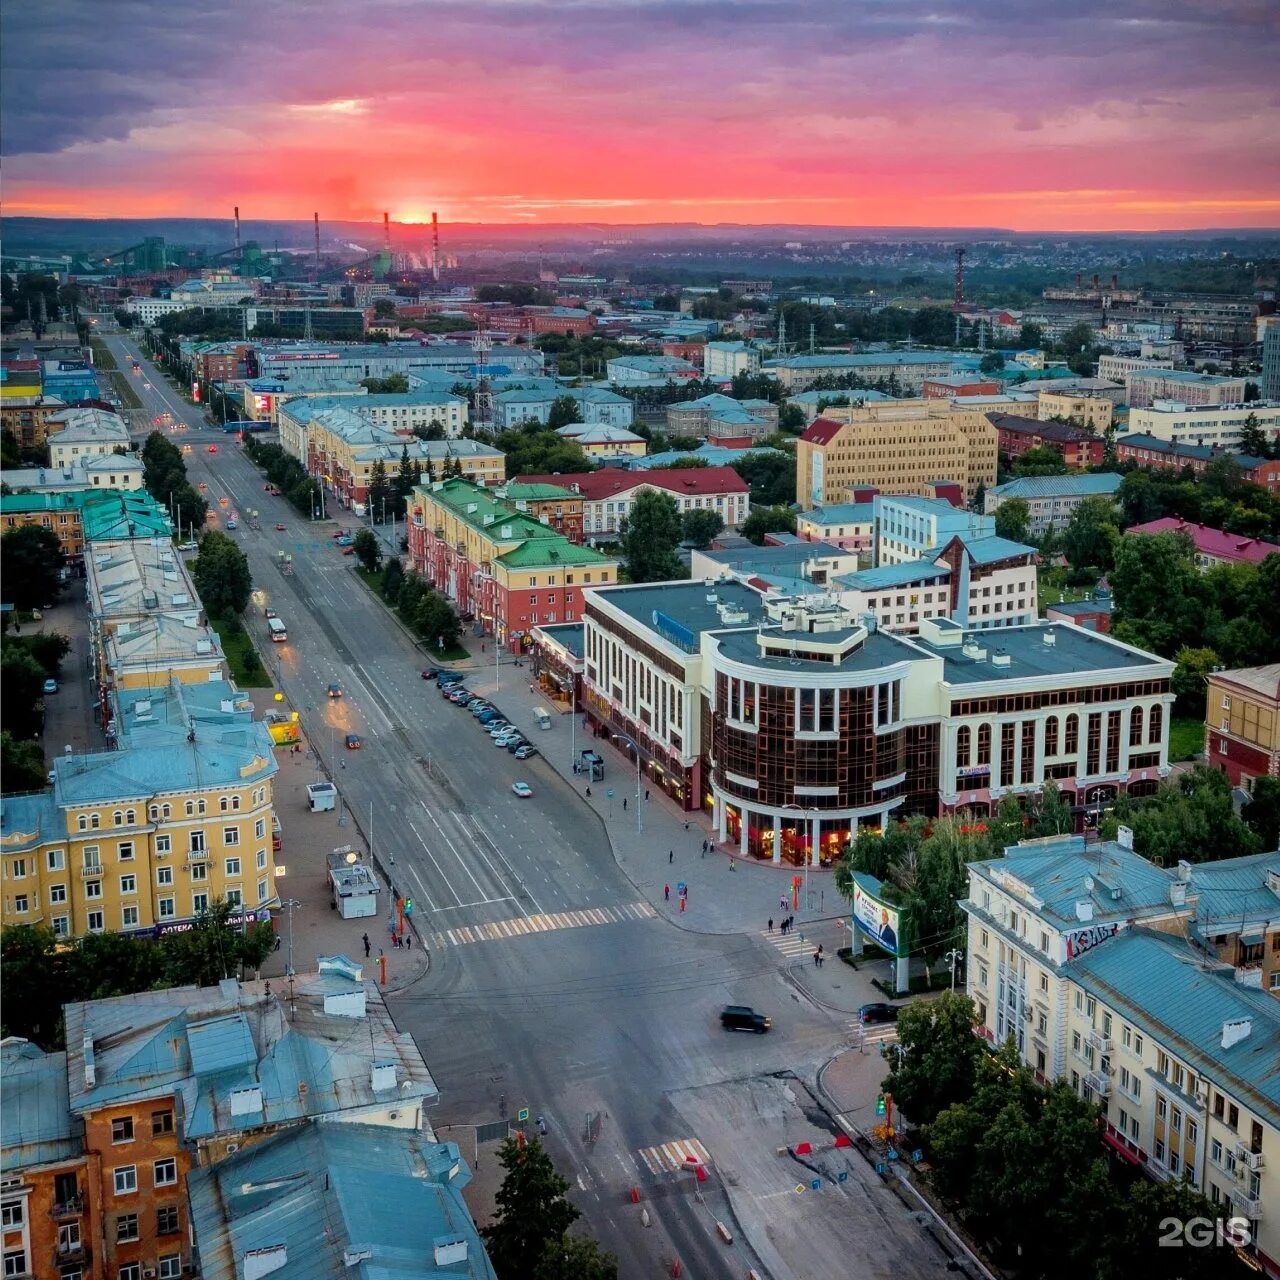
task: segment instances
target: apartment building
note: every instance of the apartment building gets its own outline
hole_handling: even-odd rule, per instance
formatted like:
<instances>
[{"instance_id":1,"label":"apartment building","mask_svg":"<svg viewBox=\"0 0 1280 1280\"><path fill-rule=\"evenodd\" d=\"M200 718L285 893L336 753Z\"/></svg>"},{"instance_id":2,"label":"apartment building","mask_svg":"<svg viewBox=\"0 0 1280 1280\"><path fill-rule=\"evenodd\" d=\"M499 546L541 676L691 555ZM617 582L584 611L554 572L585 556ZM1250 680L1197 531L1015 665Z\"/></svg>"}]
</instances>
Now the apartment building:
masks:
<instances>
[{"instance_id":1,"label":"apartment building","mask_svg":"<svg viewBox=\"0 0 1280 1280\"><path fill-rule=\"evenodd\" d=\"M1270 555L1280 554L1280 545L1238 535L1186 521L1178 517L1166 517L1144 524L1131 526L1126 532L1126 536L1183 533L1192 541L1196 565L1202 570L1221 564L1242 563L1259 564Z\"/></svg>"},{"instance_id":2,"label":"apartment building","mask_svg":"<svg viewBox=\"0 0 1280 1280\"><path fill-rule=\"evenodd\" d=\"M1280 1230L1264 1215L1266 1154L1280 1148L1280 1103L1272 1064L1280 1032L1280 975L1280 853L1159 868L1133 852L1130 833L1122 827L1119 840L1086 847L1082 837L1055 837L1011 847L1001 859L969 864L966 988L977 1009L979 1028L995 1045L1012 1039L1021 1057L1043 1081L1063 1079L1104 1112L1104 1139L1120 1157L1159 1181L1186 1178L1229 1215L1247 1220L1252 1265L1271 1275L1280 1274Z\"/></svg>"},{"instance_id":3,"label":"apartment building","mask_svg":"<svg viewBox=\"0 0 1280 1280\"><path fill-rule=\"evenodd\" d=\"M1272 402L1280 402L1280 322L1274 320L1266 327L1262 340L1262 367L1261 388L1263 397Z\"/></svg>"},{"instance_id":4,"label":"apartment building","mask_svg":"<svg viewBox=\"0 0 1280 1280\"><path fill-rule=\"evenodd\" d=\"M777 406L768 401L753 399L741 400L719 393L711 393L693 400L676 402L668 406L666 412L667 429L671 434L708 438L724 436L745 437L748 442L765 436L777 429L779 414Z\"/></svg>"},{"instance_id":5,"label":"apartment building","mask_svg":"<svg viewBox=\"0 0 1280 1280\"><path fill-rule=\"evenodd\" d=\"M953 356L948 352L912 351L894 351L879 353L850 354L836 353L786 356L763 361L761 371L775 377L787 391L804 391L820 377L855 378L861 382L895 384L902 394L919 394L925 381L946 377L952 372Z\"/></svg>"},{"instance_id":6,"label":"apartment building","mask_svg":"<svg viewBox=\"0 0 1280 1280\"><path fill-rule=\"evenodd\" d=\"M1079 475L1032 477L1023 477L988 489L984 497L984 511L992 516L1004 502L1020 498L1027 503L1030 515L1030 534L1038 537L1049 529L1061 530L1067 526L1080 504L1088 498L1099 496L1115 501L1122 482L1121 475L1109 473L1088 473Z\"/></svg>"},{"instance_id":7,"label":"apartment building","mask_svg":"<svg viewBox=\"0 0 1280 1280\"><path fill-rule=\"evenodd\" d=\"M557 485L531 483L521 478L505 482L494 490L494 496L511 504L516 511L527 514L579 545L584 541L584 501L582 496Z\"/></svg>"},{"instance_id":8,"label":"apartment building","mask_svg":"<svg viewBox=\"0 0 1280 1280\"><path fill-rule=\"evenodd\" d=\"M1074 425L1101 436L1112 423L1114 415L1114 404L1108 397L1044 390L1039 393L1037 400L1037 415L1042 422L1052 419L1064 419Z\"/></svg>"},{"instance_id":9,"label":"apartment building","mask_svg":"<svg viewBox=\"0 0 1280 1280\"><path fill-rule=\"evenodd\" d=\"M1174 444L1147 434L1137 433L1115 438L1116 458L1122 462L1128 461L1149 468L1181 471L1188 468L1197 477L1203 474L1210 463L1221 457L1229 457L1240 469L1246 481L1275 493L1280 492L1280 459L1261 458L1204 445Z\"/></svg>"},{"instance_id":10,"label":"apartment building","mask_svg":"<svg viewBox=\"0 0 1280 1280\"><path fill-rule=\"evenodd\" d=\"M143 491L78 491L20 492L0 495L0 532L27 525L35 525L53 530L58 536L60 546L71 565L78 565L83 557L86 543L111 541L119 538L142 537L169 538L173 532L168 517L149 494Z\"/></svg>"},{"instance_id":11,"label":"apartment building","mask_svg":"<svg viewBox=\"0 0 1280 1280\"><path fill-rule=\"evenodd\" d=\"M797 515L796 534L802 539L821 542L857 552L870 558L874 552L875 509L872 501L859 503L837 504L802 512Z\"/></svg>"},{"instance_id":12,"label":"apartment building","mask_svg":"<svg viewBox=\"0 0 1280 1280\"><path fill-rule=\"evenodd\" d=\"M1280 663L1259 667L1210 672L1206 678L1205 742L1207 763L1227 775L1233 787L1249 788L1255 779L1261 777L1280 778Z\"/></svg>"},{"instance_id":13,"label":"apartment building","mask_svg":"<svg viewBox=\"0 0 1280 1280\"><path fill-rule=\"evenodd\" d=\"M135 316L146 327L153 326L163 316L190 309L193 304L184 299L143 297L135 295L124 300L121 308Z\"/></svg>"},{"instance_id":14,"label":"apartment building","mask_svg":"<svg viewBox=\"0 0 1280 1280\"><path fill-rule=\"evenodd\" d=\"M0 397L0 429L10 433L21 448L40 448L46 440L48 417L67 408L67 404L58 397L51 395L40 395L37 389L35 394L26 395L16 394Z\"/></svg>"},{"instance_id":15,"label":"apartment building","mask_svg":"<svg viewBox=\"0 0 1280 1280\"><path fill-rule=\"evenodd\" d=\"M1038 624L977 633L948 618L921 618L916 636L890 635L833 601L771 595L739 580L650 584L597 589L586 600L582 694L588 720L602 739L614 738L643 773L686 809L704 809L743 852L778 860L801 847L812 860L838 852L854 833L908 813L988 815L1004 796L1029 792L1053 777L1071 800L1077 826L1121 792L1149 794L1166 773L1172 663L1074 626Z\"/></svg>"},{"instance_id":16,"label":"apartment building","mask_svg":"<svg viewBox=\"0 0 1280 1280\"><path fill-rule=\"evenodd\" d=\"M703 351L703 376L710 380L730 380L739 373L757 373L761 366L760 350L742 341L728 342L709 341L705 345Z\"/></svg>"},{"instance_id":17,"label":"apartment building","mask_svg":"<svg viewBox=\"0 0 1280 1280\"><path fill-rule=\"evenodd\" d=\"M647 386L659 386L671 382L679 382L698 377L701 371L693 364L675 357L638 355L617 357L606 362L606 374L608 381L620 385Z\"/></svg>"},{"instance_id":18,"label":"apartment building","mask_svg":"<svg viewBox=\"0 0 1280 1280\"><path fill-rule=\"evenodd\" d=\"M1200 373L1193 370L1179 370L1156 368L1137 370L1125 375L1126 398L1131 410L1148 407L1158 400L1176 401L1186 405L1216 405L1239 404L1245 402L1247 381L1244 377L1225 377Z\"/></svg>"},{"instance_id":19,"label":"apartment building","mask_svg":"<svg viewBox=\"0 0 1280 1280\"><path fill-rule=\"evenodd\" d=\"M1001 393L1001 384L977 374L958 373L925 379L921 387L921 397L928 399L939 398L946 399L961 398L978 395L993 395Z\"/></svg>"},{"instance_id":20,"label":"apartment building","mask_svg":"<svg viewBox=\"0 0 1280 1280\"><path fill-rule=\"evenodd\" d=\"M49 448L51 468L58 469L71 466L87 458L112 454L118 449L126 452L131 446L129 430L124 420L114 413L95 408L69 408L50 415L46 420L47 444Z\"/></svg>"},{"instance_id":21,"label":"apartment building","mask_svg":"<svg viewBox=\"0 0 1280 1280\"><path fill-rule=\"evenodd\" d=\"M519 653L534 626L579 621L587 594L593 589L617 581L617 563L554 529L544 506L541 518L485 488L458 478L416 486L407 501L409 557L413 568L454 601L462 615L471 616L500 643ZM542 485L547 482L535 477L522 477L521 485Z\"/></svg>"},{"instance_id":22,"label":"apartment building","mask_svg":"<svg viewBox=\"0 0 1280 1280\"><path fill-rule=\"evenodd\" d=\"M501 430L513 429L530 422L548 423L555 400L562 397L570 398L577 407L581 423L591 426L602 426L626 429L634 424L634 402L625 396L598 387L566 388L553 383L547 386L513 387L499 391L494 397L494 426Z\"/></svg>"},{"instance_id":23,"label":"apartment building","mask_svg":"<svg viewBox=\"0 0 1280 1280\"><path fill-rule=\"evenodd\" d=\"M1121 383L1131 373L1158 369L1165 370L1174 368L1174 362L1171 358L1109 354L1103 354L1098 357L1097 377Z\"/></svg>"},{"instance_id":24,"label":"apartment building","mask_svg":"<svg viewBox=\"0 0 1280 1280\"><path fill-rule=\"evenodd\" d=\"M1176 399L1161 399L1143 408L1131 408L1128 425L1131 433L1148 435L1175 445L1207 446L1220 449L1237 450L1242 447L1241 432L1247 424L1256 424L1271 440L1280 440L1280 401L1257 401L1242 403L1191 404Z\"/></svg>"},{"instance_id":25,"label":"apartment building","mask_svg":"<svg viewBox=\"0 0 1280 1280\"><path fill-rule=\"evenodd\" d=\"M981 408L969 408L965 401L921 400L829 407L808 426L797 442L797 502L805 509L857 499L857 491L869 488L891 494L928 494L939 477L961 482L966 499L971 501L980 487L994 485L997 478L998 432Z\"/></svg>"},{"instance_id":26,"label":"apartment building","mask_svg":"<svg viewBox=\"0 0 1280 1280\"><path fill-rule=\"evenodd\" d=\"M616 537L636 498L643 492L656 490L667 493L674 499L680 512L703 509L714 511L722 517L726 529L732 530L741 525L749 515L750 487L729 465L704 467L653 471L606 468L593 472L568 475L541 475L520 477L524 482L557 485L582 496L584 509L584 533L587 539L608 539Z\"/></svg>"},{"instance_id":27,"label":"apartment building","mask_svg":"<svg viewBox=\"0 0 1280 1280\"><path fill-rule=\"evenodd\" d=\"M1013 462L1031 449L1052 448L1061 453L1066 464L1071 470L1080 470L1102 463L1105 445L1102 436L1080 427L1060 422L1029 418L1017 414L991 413L987 415L998 428L1000 452ZM1109 417L1111 405L1106 400L1098 402L1106 405Z\"/></svg>"},{"instance_id":28,"label":"apartment building","mask_svg":"<svg viewBox=\"0 0 1280 1280\"><path fill-rule=\"evenodd\" d=\"M933 556L955 536L971 540L995 536L994 517L972 512L941 499L911 495L901 496L877 494L872 501L875 523L875 565L886 566Z\"/></svg>"},{"instance_id":29,"label":"apartment building","mask_svg":"<svg viewBox=\"0 0 1280 1280\"><path fill-rule=\"evenodd\" d=\"M472 344L459 342L392 342L377 344L347 343L318 344L290 343L261 343L254 348L258 376L287 379L300 374L317 381L358 382L366 378L385 378L399 373L409 377L425 373L445 374L452 379L473 378L480 358ZM486 369L492 377L540 375L544 364L543 354L535 345L496 345L484 354Z\"/></svg>"},{"instance_id":30,"label":"apartment building","mask_svg":"<svg viewBox=\"0 0 1280 1280\"><path fill-rule=\"evenodd\" d=\"M580 447L584 453L598 464L611 460L618 460L646 456L649 442L643 437L621 427L580 423L572 423L558 429L556 434Z\"/></svg>"}]
</instances>

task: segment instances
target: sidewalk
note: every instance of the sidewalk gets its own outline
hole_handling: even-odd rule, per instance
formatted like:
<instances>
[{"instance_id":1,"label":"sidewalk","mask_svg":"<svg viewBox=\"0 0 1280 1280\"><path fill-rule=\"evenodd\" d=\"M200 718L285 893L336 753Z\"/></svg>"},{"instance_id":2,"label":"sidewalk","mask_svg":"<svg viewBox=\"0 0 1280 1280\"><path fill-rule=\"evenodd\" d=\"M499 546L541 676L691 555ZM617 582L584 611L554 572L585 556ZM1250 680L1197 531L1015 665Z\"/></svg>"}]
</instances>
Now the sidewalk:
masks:
<instances>
[{"instance_id":1,"label":"sidewalk","mask_svg":"<svg viewBox=\"0 0 1280 1280\"><path fill-rule=\"evenodd\" d=\"M710 817L700 812L683 812L664 794L653 787L637 818L635 764L611 746L583 731L581 713L571 730L571 714L530 688L530 669L525 662L518 668L508 654L495 674L490 641L489 652L449 666L467 673L467 687L491 700L523 731L542 756L596 814L610 842L618 866L643 896L681 928L707 933L763 932L770 916L778 923L783 914L795 914L797 934L806 922L846 918L850 907L835 890L830 869L808 869L808 902L801 886L798 909L782 908L780 899L791 895L793 875L807 876L805 870L785 864L777 868L720 845L702 853L703 840L715 840ZM571 771L575 752L587 747L597 748L605 763L605 780L594 784ZM551 713L551 729L538 729L534 709ZM679 912L678 884L688 887L687 911ZM669 884L672 894L668 902L663 889Z\"/></svg>"},{"instance_id":2,"label":"sidewalk","mask_svg":"<svg viewBox=\"0 0 1280 1280\"><path fill-rule=\"evenodd\" d=\"M310 813L305 785L327 775L322 764L303 738L301 752L295 755L287 745L275 748L279 768L274 787L274 808L282 827L283 848L276 856L278 867L276 886L282 904L290 900L296 903L291 912L283 907L275 918L280 947L262 966L263 977L284 976L288 963L291 930L294 972L314 970L318 956L340 954L365 964L365 977L379 979L378 951L385 953L388 992L415 983L429 969L429 955L414 932L410 949L393 949L388 933L389 899L384 875L376 871L379 887L377 915L345 921L331 904L327 875L327 855L346 844L368 857L367 843L346 807L330 813ZM251 691L258 714L274 706L272 689ZM365 961L362 935L369 934L371 957Z\"/></svg>"}]
</instances>

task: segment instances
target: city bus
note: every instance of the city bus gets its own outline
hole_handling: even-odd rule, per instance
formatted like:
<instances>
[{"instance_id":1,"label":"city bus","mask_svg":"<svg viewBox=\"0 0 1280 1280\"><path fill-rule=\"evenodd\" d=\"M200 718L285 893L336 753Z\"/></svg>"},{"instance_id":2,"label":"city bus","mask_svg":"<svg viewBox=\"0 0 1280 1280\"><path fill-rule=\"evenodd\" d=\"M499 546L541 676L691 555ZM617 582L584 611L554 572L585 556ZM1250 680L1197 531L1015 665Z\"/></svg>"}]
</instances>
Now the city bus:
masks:
<instances>
[{"instance_id":1,"label":"city bus","mask_svg":"<svg viewBox=\"0 0 1280 1280\"><path fill-rule=\"evenodd\" d=\"M270 637L273 642L282 643L287 640L287 631L284 621L278 617L267 619Z\"/></svg>"}]
</instances>

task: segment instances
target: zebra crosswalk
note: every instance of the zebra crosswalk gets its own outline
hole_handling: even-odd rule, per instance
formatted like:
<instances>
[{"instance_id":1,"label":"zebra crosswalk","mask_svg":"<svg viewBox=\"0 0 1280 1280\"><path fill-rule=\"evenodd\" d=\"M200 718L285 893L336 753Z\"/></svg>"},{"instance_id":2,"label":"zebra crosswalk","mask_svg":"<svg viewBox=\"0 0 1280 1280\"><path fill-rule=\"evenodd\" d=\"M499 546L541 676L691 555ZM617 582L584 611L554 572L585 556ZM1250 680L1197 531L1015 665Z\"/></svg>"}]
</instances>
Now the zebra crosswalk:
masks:
<instances>
[{"instance_id":1,"label":"zebra crosswalk","mask_svg":"<svg viewBox=\"0 0 1280 1280\"><path fill-rule=\"evenodd\" d=\"M811 957L817 946L811 939L806 939L798 933L789 932L783 935L776 927L773 931L761 931L760 936L770 943L777 950L790 959L801 957Z\"/></svg>"},{"instance_id":2,"label":"zebra crosswalk","mask_svg":"<svg viewBox=\"0 0 1280 1280\"><path fill-rule=\"evenodd\" d=\"M699 1164L708 1165L712 1163L710 1155L702 1144L695 1139L686 1138L639 1150L638 1154L653 1175L691 1168L690 1157Z\"/></svg>"},{"instance_id":3,"label":"zebra crosswalk","mask_svg":"<svg viewBox=\"0 0 1280 1280\"><path fill-rule=\"evenodd\" d=\"M496 941L564 929L598 926L656 917L658 913L649 902L636 902L616 906L581 909L557 913L543 913L476 925L460 926L436 932L429 936L436 947L457 946L486 941Z\"/></svg>"},{"instance_id":4,"label":"zebra crosswalk","mask_svg":"<svg viewBox=\"0 0 1280 1280\"><path fill-rule=\"evenodd\" d=\"M866 1045L896 1042L898 1037L897 1027L892 1024L864 1024L855 1018L849 1025L851 1035L855 1043L860 1043Z\"/></svg>"}]
</instances>

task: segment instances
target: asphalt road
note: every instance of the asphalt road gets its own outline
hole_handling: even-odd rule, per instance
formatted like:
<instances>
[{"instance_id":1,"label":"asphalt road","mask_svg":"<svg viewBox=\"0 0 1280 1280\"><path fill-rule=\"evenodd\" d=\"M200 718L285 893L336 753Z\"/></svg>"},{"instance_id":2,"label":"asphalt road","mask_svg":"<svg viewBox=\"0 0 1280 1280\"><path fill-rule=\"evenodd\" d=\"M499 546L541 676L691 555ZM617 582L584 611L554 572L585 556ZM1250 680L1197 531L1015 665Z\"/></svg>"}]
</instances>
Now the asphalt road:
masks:
<instances>
[{"instance_id":1,"label":"asphalt road","mask_svg":"<svg viewBox=\"0 0 1280 1280\"><path fill-rule=\"evenodd\" d=\"M540 758L521 763L494 745L465 711L443 701L418 672L426 658L376 602L332 542L335 521L312 523L263 490L263 480L232 438L210 428L146 362L135 384L150 417L167 410L188 427L174 438L193 447L186 463L193 483L205 482L221 523L232 509L242 517L234 536L247 553L261 601L246 624L350 806L394 877L415 902L414 921L433 952L431 972L414 987L389 999L398 1023L414 1035L443 1093L436 1126L485 1124L526 1106L549 1122L548 1146L571 1182L586 1225L619 1259L623 1277L668 1274L675 1257L690 1277L740 1277L759 1262L740 1229L731 1246L717 1238L711 1197L698 1197L691 1175L664 1166L663 1145L698 1138L669 1095L788 1070L810 1076L841 1044L848 1023L813 1004L783 978L779 953L750 935L699 934L654 917L615 863L599 819ZM774 1033L761 1037L722 1032L715 1015L724 1003L749 1003L774 1017ZM271 645L260 607L269 603L287 621L288 644ZM336 844L343 842L335 814L281 813L282 824L333 823ZM122 370L139 349L123 337L106 338ZM627 1193L640 1187L654 1224L644 1229ZM518 801L509 787L518 778L534 786L533 799ZM343 751L345 733L361 734L362 750ZM277 552L293 556L293 576L281 574ZM808 1273L803 1258L775 1275ZM525 679L520 669L505 668L502 681ZM777 1162L762 1138L760 1162ZM341 699L325 696L332 681L344 690ZM249 529L250 510L259 511L260 530ZM745 1225L768 1233L768 1220ZM916 1274L905 1258L900 1275Z\"/></svg>"}]
</instances>

